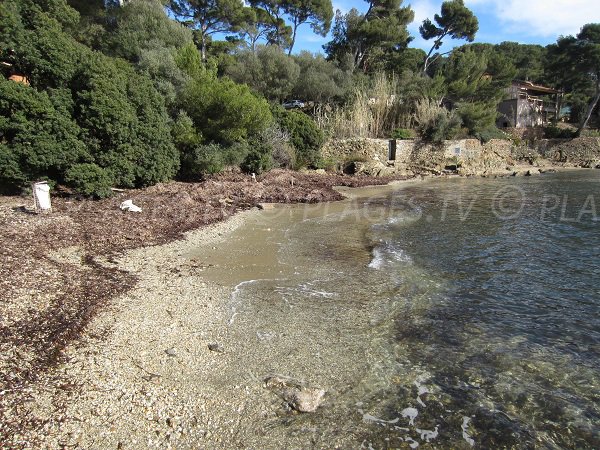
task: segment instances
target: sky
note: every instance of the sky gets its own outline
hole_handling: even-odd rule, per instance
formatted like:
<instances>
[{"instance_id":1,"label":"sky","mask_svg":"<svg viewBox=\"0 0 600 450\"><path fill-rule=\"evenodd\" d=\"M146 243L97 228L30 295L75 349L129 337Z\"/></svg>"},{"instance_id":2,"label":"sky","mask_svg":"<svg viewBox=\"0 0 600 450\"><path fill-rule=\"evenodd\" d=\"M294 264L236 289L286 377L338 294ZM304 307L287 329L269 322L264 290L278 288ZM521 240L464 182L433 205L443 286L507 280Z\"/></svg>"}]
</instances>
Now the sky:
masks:
<instances>
[{"instance_id":1,"label":"sky","mask_svg":"<svg viewBox=\"0 0 600 450\"><path fill-rule=\"evenodd\" d=\"M474 42L485 43L497 43L508 41L530 44L548 45L555 42L560 35L576 35L582 26L588 23L600 23L600 0L465 0L465 4L479 20L479 31ZM433 15L440 12L442 0L404 0L402 5L410 5L415 13L415 20L407 27L414 39L409 46L420 48L428 51L432 44L422 39L418 31L419 26L425 18L433 19ZM294 53L304 50L323 53L322 45L330 40L330 36L324 37L318 36L311 31L309 26L303 25L299 30ZM367 3L363 0L332 0L334 11L338 9L343 13L355 8L362 12L366 11ZM466 41L446 39L440 51L444 52L466 43Z\"/></svg>"}]
</instances>

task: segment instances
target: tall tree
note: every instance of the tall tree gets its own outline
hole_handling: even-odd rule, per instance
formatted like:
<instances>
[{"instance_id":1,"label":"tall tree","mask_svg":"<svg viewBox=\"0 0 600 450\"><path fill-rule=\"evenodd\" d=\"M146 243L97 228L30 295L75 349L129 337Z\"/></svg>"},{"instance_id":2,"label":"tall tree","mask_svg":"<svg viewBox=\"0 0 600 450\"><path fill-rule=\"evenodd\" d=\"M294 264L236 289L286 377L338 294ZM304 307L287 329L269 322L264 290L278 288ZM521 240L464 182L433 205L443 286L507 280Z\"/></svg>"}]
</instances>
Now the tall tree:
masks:
<instances>
[{"instance_id":1,"label":"tall tree","mask_svg":"<svg viewBox=\"0 0 600 450\"><path fill-rule=\"evenodd\" d=\"M335 59L342 63L350 54L353 69L359 68L365 71L369 71L371 60L376 55L385 58L404 50L411 39L406 26L413 20L414 14L410 6L402 7L402 0L366 0L369 5L367 12L363 15L354 8L344 15L338 10L333 31L333 39L324 48L330 60Z\"/></svg>"},{"instance_id":2,"label":"tall tree","mask_svg":"<svg viewBox=\"0 0 600 450\"><path fill-rule=\"evenodd\" d=\"M201 55L203 60L206 60L207 45L211 36L216 33L224 33L237 31L239 25L245 22L247 18L248 10L244 5L242 0L171 0L169 3L169 8L178 20L197 31L200 42Z\"/></svg>"},{"instance_id":3,"label":"tall tree","mask_svg":"<svg viewBox=\"0 0 600 450\"><path fill-rule=\"evenodd\" d=\"M504 95L505 89L509 86L516 72L513 65L504 57L494 52L492 48L466 45L455 50L442 67L441 72L445 79L446 92L445 101L455 107L464 125L472 135L476 135L494 126L497 115L497 105Z\"/></svg>"},{"instance_id":4,"label":"tall tree","mask_svg":"<svg viewBox=\"0 0 600 450\"><path fill-rule=\"evenodd\" d=\"M464 4L464 0L450 0L442 3L441 10L441 15L435 14L434 18L435 24L429 19L425 19L419 29L421 36L426 40L434 39L434 42L425 59L423 70L426 73L431 61L433 52L439 49L443 43L443 39L449 36L455 39L465 39L469 42L472 42L478 30L478 20L473 14ZM437 58L439 55L432 59Z\"/></svg>"},{"instance_id":5,"label":"tall tree","mask_svg":"<svg viewBox=\"0 0 600 450\"><path fill-rule=\"evenodd\" d=\"M575 97L582 97L586 99L587 103L579 119L578 136L587 125L593 112L600 102L600 24L588 24L581 28L580 33L575 36L560 37L555 44L548 46L549 58L550 62L548 68L551 75L565 91Z\"/></svg>"},{"instance_id":6,"label":"tall tree","mask_svg":"<svg viewBox=\"0 0 600 450\"><path fill-rule=\"evenodd\" d=\"M275 46L258 46L255 52L248 51L240 52L237 56L236 63L227 68L226 74L235 81L242 84L246 84L256 92L271 100L280 102L289 97L300 73L300 68L293 58L287 55L279 48Z\"/></svg>"},{"instance_id":7,"label":"tall tree","mask_svg":"<svg viewBox=\"0 0 600 450\"><path fill-rule=\"evenodd\" d=\"M314 32L323 37L329 32L331 26L331 22L333 18L333 10L331 0L282 0L282 6L292 25L292 35L290 45L288 51L289 56L293 49L296 40L298 28L304 24L309 24Z\"/></svg>"},{"instance_id":8,"label":"tall tree","mask_svg":"<svg viewBox=\"0 0 600 450\"><path fill-rule=\"evenodd\" d=\"M268 31L266 35L267 44L276 45L283 49L289 48L291 43L292 29L285 21L285 11L281 0L250 0L249 3L255 10L261 10L265 13L258 13Z\"/></svg>"},{"instance_id":9,"label":"tall tree","mask_svg":"<svg viewBox=\"0 0 600 450\"><path fill-rule=\"evenodd\" d=\"M255 52L257 43L262 40L269 45L275 45L281 48L286 48L290 45L292 32L292 28L286 24L284 19L280 17L275 17L265 9L254 5L243 24L239 26L239 34L245 40L252 51Z\"/></svg>"}]
</instances>

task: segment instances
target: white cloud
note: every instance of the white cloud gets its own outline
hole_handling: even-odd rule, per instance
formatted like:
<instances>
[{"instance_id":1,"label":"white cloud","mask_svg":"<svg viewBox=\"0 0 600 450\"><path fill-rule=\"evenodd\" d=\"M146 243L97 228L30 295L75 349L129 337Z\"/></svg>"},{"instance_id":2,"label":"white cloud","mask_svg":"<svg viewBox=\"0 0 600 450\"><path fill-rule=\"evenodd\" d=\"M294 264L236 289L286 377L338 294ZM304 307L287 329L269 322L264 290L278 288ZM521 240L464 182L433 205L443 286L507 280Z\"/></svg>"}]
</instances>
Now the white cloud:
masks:
<instances>
[{"instance_id":1,"label":"white cloud","mask_svg":"<svg viewBox=\"0 0 600 450\"><path fill-rule=\"evenodd\" d=\"M349 6L346 2L340 1L334 1L332 5L334 14L338 9L343 14L344 14L348 13L351 8Z\"/></svg>"},{"instance_id":2,"label":"white cloud","mask_svg":"<svg viewBox=\"0 0 600 450\"><path fill-rule=\"evenodd\" d=\"M600 22L600 7L597 0L470 0L466 0L466 5L471 8L491 7L498 20L512 29L512 31L524 33L533 36L554 37L562 35L576 34L584 24Z\"/></svg>"},{"instance_id":3,"label":"white cloud","mask_svg":"<svg viewBox=\"0 0 600 450\"><path fill-rule=\"evenodd\" d=\"M422 23L424 19L429 18L433 20L434 14L439 13L440 7L440 2L436 1L428 0L415 0L408 5L411 7L414 12L414 21L409 25L409 29L413 30L418 32L418 28Z\"/></svg>"}]
</instances>

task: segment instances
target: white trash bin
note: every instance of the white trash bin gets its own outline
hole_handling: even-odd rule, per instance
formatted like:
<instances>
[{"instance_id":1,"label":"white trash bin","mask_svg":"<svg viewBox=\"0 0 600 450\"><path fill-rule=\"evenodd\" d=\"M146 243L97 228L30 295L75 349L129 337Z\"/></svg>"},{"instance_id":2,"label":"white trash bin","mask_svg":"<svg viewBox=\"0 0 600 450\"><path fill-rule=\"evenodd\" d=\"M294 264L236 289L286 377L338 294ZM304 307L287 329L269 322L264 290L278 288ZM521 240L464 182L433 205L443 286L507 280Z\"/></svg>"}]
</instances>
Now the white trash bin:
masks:
<instances>
[{"instance_id":1,"label":"white trash bin","mask_svg":"<svg viewBox=\"0 0 600 450\"><path fill-rule=\"evenodd\" d=\"M32 188L34 200L35 208L36 212L39 213L51 212L51 201L49 191L50 191L50 187L46 181L39 182L33 183Z\"/></svg>"}]
</instances>

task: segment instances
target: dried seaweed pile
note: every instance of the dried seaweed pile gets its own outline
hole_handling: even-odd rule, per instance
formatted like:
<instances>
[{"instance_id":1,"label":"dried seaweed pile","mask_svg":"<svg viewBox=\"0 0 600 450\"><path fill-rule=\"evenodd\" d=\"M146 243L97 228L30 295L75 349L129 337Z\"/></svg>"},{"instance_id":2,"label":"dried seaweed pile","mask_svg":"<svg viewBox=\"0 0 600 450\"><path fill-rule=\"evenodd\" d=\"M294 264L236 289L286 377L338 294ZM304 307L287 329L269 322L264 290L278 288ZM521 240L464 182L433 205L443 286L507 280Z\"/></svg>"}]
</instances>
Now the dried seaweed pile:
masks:
<instances>
[{"instance_id":1,"label":"dried seaweed pile","mask_svg":"<svg viewBox=\"0 0 600 450\"><path fill-rule=\"evenodd\" d=\"M181 237L184 232L225 219L237 211L252 207L261 202L308 203L336 200L343 198L332 186L362 186L387 183L391 179L334 175L308 174L276 170L253 182L250 177L235 172L214 177L202 183L170 183L122 193L111 199L97 201L53 198L54 213L47 215L33 215L24 204L29 203L28 199L2 198L0 202L0 396L0 445L9 448L34 446L47 421L61 421L61 407L75 387L72 380L65 379L57 368L65 359L64 348L78 342L86 326L98 311L109 303L110 299L123 293L135 283L135 275L98 263L96 259L100 254L108 257L128 249L165 243ZM38 414L39 407L32 399L39 390L51 390L54 401L49 407L50 414ZM143 213L125 213L118 206L125 199L130 199L143 208Z\"/></svg>"}]
</instances>

